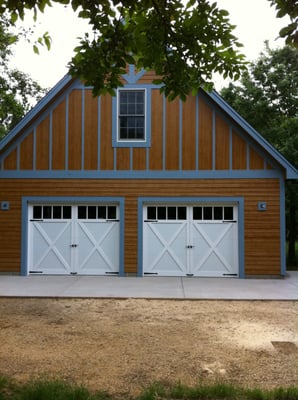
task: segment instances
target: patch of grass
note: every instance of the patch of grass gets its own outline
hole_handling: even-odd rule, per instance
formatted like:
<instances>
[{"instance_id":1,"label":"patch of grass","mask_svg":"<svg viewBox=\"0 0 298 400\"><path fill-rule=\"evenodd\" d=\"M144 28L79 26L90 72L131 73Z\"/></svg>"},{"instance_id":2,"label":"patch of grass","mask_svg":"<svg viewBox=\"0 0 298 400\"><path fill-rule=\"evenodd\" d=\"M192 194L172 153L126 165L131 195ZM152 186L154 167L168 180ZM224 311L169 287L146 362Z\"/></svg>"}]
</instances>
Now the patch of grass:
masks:
<instances>
[{"instance_id":1,"label":"patch of grass","mask_svg":"<svg viewBox=\"0 0 298 400\"><path fill-rule=\"evenodd\" d=\"M72 385L63 381L57 380L44 380L34 381L24 385L19 385L6 380L5 385L1 387L1 382L0 385L0 400L111 400L111 397L105 392L101 392L91 393L88 389L81 386Z\"/></svg>"},{"instance_id":2,"label":"patch of grass","mask_svg":"<svg viewBox=\"0 0 298 400\"><path fill-rule=\"evenodd\" d=\"M271 390L253 389L247 389L227 384L201 385L190 387L179 383L175 385L167 385L157 382L144 389L140 395L134 399L130 397L121 397L121 399L136 400L237 400L298 400L298 387L283 388L279 388ZM0 400L120 400L115 396L114 398L104 391L90 392L86 387L69 384L63 381L55 380L43 380L31 382L20 386L11 380L0 376Z\"/></svg>"}]
</instances>

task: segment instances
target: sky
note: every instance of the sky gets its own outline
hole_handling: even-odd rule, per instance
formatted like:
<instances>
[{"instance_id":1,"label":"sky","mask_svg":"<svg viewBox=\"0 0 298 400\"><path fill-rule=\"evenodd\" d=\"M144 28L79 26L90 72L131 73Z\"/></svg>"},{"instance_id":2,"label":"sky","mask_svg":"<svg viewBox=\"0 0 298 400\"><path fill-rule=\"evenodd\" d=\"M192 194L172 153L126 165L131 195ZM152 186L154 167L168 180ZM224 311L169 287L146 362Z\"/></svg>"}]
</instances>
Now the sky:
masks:
<instances>
[{"instance_id":1,"label":"sky","mask_svg":"<svg viewBox=\"0 0 298 400\"><path fill-rule=\"evenodd\" d=\"M78 37L83 37L88 27L87 22L77 17L72 10L61 5L56 5L51 8L47 8L45 14L41 15L33 28L33 19L29 14L25 20L25 25L34 29L34 37L38 37L48 31L52 39L52 44L50 52L44 47L39 49L41 54L37 55L33 52L32 45L23 41L19 42L14 50L14 56L11 64L20 70L28 74L44 88L52 88L67 72L67 65L73 55L73 50L79 43ZM234 33L244 46L240 51L246 55L248 61L252 61L257 59L260 53L264 48L264 41L268 40L271 47L275 48L284 46L284 41L280 39L276 40L279 30L288 23L288 18L277 19L275 9L271 7L269 0L216 0L219 7L229 11L231 24L236 25ZM215 81L215 86L217 90L228 83L222 79L216 76Z\"/></svg>"}]
</instances>

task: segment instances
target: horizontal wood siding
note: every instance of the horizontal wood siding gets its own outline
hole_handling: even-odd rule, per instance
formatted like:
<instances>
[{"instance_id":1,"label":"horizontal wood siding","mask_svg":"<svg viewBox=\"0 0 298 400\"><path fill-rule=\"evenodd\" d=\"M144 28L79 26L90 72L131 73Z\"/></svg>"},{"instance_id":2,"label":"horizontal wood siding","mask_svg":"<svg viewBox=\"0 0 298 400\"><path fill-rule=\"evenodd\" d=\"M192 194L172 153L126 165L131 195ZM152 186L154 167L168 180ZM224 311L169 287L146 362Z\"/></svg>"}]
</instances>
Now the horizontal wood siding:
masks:
<instances>
[{"instance_id":1,"label":"horizontal wood siding","mask_svg":"<svg viewBox=\"0 0 298 400\"><path fill-rule=\"evenodd\" d=\"M125 201L125 272L137 272L137 240L138 236L137 225L137 200L139 196L149 197L153 196L164 197L186 196L191 197L200 196L221 196L225 197L234 196L244 197L245 217L244 223L245 231L245 274L269 274L278 275L280 271L280 243L279 180L275 179L205 180L103 180L28 180L13 180L7 179L1 182L1 197L10 203L10 210L0 212L0 272L19 272L21 255L21 196L85 196L101 196L105 197L116 196L124 197ZM267 211L261 212L257 210L258 201L267 201Z\"/></svg>"}]
</instances>

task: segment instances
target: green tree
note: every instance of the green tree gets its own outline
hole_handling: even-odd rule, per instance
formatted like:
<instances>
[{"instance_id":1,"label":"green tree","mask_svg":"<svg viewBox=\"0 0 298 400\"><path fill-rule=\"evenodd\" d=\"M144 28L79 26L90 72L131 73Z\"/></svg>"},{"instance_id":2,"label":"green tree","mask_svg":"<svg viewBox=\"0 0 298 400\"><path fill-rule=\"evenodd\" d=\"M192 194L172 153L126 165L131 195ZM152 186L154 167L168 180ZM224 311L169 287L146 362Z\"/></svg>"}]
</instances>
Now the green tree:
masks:
<instances>
[{"instance_id":1,"label":"green tree","mask_svg":"<svg viewBox=\"0 0 298 400\"><path fill-rule=\"evenodd\" d=\"M280 49L271 50L266 43L265 49L255 63L251 63L247 72L243 74L239 84L231 84L221 90L221 96L293 164L297 167L298 159L298 48L286 46ZM298 192L297 183L290 180L287 184L287 228L288 250L288 263L293 264L298 261L295 251L295 241L297 237L297 196Z\"/></svg>"},{"instance_id":2,"label":"green tree","mask_svg":"<svg viewBox=\"0 0 298 400\"><path fill-rule=\"evenodd\" d=\"M108 92L113 93L115 88L121 85L120 77L127 63L133 63L139 68L152 69L162 77L155 82L163 85L161 90L171 99L180 96L183 100L191 92L195 92L202 86L207 89L212 88L212 75L216 72L230 78L237 80L245 68L244 56L239 52L240 43L233 34L234 26L230 24L228 11L217 8L217 3L209 0L172 0L49 0L0 0L0 14L8 10L13 23L19 18L23 19L28 10L33 10L35 20L39 12L44 12L47 7L57 3L71 6L74 11L78 11L80 17L88 20L93 30L93 36L86 35L75 50L76 54L70 63L70 73L93 87L94 95ZM267 0L277 9L277 17L288 15L292 22L279 33L286 38L287 43L297 44L298 6L293 0ZM44 44L50 48L50 39L47 33L36 44ZM38 53L38 46L34 44L34 49Z\"/></svg>"},{"instance_id":3,"label":"green tree","mask_svg":"<svg viewBox=\"0 0 298 400\"><path fill-rule=\"evenodd\" d=\"M183 100L191 91L196 92L202 85L209 90L212 86L212 76L215 71L226 77L237 79L245 68L244 56L239 51L241 45L233 34L234 26L230 23L227 11L219 9L216 3L208 0L189 0L186 5L182 0L102 0L98 1L80 0L0 0L0 12L8 11L13 22L25 16L29 9L34 11L35 19L39 12L46 12L46 7L58 3L71 6L78 16L88 20L93 30L93 35L86 34L76 49L76 53L70 63L70 73L94 88L94 95L108 92L113 93L115 88L121 85L121 77L127 64L134 64L138 67L156 71L160 78L155 82L162 85L162 90L170 99L180 96ZM47 35L44 40L47 46L51 45Z\"/></svg>"},{"instance_id":4,"label":"green tree","mask_svg":"<svg viewBox=\"0 0 298 400\"><path fill-rule=\"evenodd\" d=\"M10 32L10 24L5 16L0 16L0 139L8 133L30 109L45 92L43 89L26 74L14 68L10 68L9 63L12 53L12 46L17 40L17 36Z\"/></svg>"},{"instance_id":5,"label":"green tree","mask_svg":"<svg viewBox=\"0 0 298 400\"><path fill-rule=\"evenodd\" d=\"M277 17L280 18L287 16L290 18L290 23L286 26L281 29L279 33L280 37L285 38L287 45L293 45L298 47L298 5L297 1L293 0L269 0L272 6L276 7L277 13Z\"/></svg>"}]
</instances>

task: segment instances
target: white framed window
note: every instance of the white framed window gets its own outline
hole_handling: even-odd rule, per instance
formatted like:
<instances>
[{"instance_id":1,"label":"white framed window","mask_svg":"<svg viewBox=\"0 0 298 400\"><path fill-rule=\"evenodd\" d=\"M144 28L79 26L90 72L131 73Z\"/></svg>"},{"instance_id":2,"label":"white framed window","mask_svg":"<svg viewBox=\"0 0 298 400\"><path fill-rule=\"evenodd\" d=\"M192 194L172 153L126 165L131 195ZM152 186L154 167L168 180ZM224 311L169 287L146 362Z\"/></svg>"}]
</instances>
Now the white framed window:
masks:
<instances>
[{"instance_id":1,"label":"white framed window","mask_svg":"<svg viewBox=\"0 0 298 400\"><path fill-rule=\"evenodd\" d=\"M117 128L118 133L117 137L119 141L146 141L146 123L145 119L146 101L146 96L145 89L119 89L117 94L118 124Z\"/></svg>"},{"instance_id":2,"label":"white framed window","mask_svg":"<svg viewBox=\"0 0 298 400\"><path fill-rule=\"evenodd\" d=\"M112 147L124 147L128 148L141 147L151 147L151 94L152 88L147 85L142 86L129 84L117 89L117 93L112 99Z\"/></svg>"}]
</instances>

